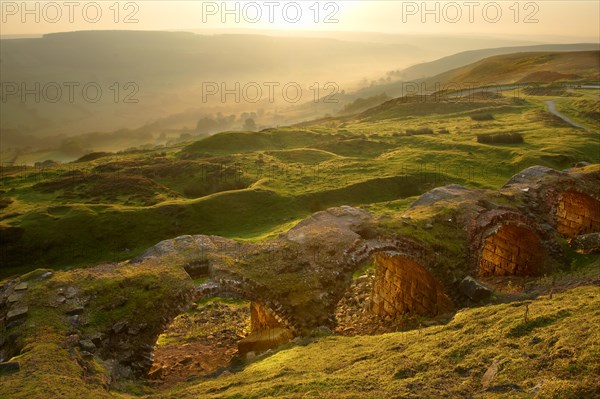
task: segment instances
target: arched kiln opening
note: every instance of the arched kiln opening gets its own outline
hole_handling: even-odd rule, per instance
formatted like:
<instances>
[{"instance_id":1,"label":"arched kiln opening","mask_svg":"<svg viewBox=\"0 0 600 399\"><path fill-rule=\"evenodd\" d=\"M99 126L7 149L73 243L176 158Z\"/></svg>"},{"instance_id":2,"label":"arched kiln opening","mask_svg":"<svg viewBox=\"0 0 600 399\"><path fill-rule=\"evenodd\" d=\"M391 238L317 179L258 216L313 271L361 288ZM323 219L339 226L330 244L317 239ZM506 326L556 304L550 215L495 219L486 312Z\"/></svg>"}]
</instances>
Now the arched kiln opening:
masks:
<instances>
[{"instance_id":1,"label":"arched kiln opening","mask_svg":"<svg viewBox=\"0 0 600 399\"><path fill-rule=\"evenodd\" d=\"M372 312L382 317L393 319L402 314L409 313L432 316L449 311L452 307L451 301L445 293L444 288L437 278L422 265L413 260L397 255L379 254L374 257L376 267L371 308Z\"/></svg>"},{"instance_id":2,"label":"arched kiln opening","mask_svg":"<svg viewBox=\"0 0 600 399\"><path fill-rule=\"evenodd\" d=\"M225 369L245 360L247 354L251 352L257 354L276 347L292 339L293 335L290 329L286 328L272 311L259 303L231 297L214 297L201 300L189 310L174 319L157 339L152 356L153 362L148 375L156 387L167 388L181 382L218 375Z\"/></svg>"},{"instance_id":3,"label":"arched kiln opening","mask_svg":"<svg viewBox=\"0 0 600 399\"><path fill-rule=\"evenodd\" d=\"M538 274L541 269L544 258L544 251L541 242L535 233L528 228L509 224L504 224L486 238L484 246L482 250L479 262L479 276L533 276Z\"/></svg>"},{"instance_id":4,"label":"arched kiln opening","mask_svg":"<svg viewBox=\"0 0 600 399\"><path fill-rule=\"evenodd\" d=\"M568 238L571 238L576 236L600 231L600 202L592 197L582 193L572 191L568 191L560 195L556 211L557 229L559 233Z\"/></svg>"}]
</instances>

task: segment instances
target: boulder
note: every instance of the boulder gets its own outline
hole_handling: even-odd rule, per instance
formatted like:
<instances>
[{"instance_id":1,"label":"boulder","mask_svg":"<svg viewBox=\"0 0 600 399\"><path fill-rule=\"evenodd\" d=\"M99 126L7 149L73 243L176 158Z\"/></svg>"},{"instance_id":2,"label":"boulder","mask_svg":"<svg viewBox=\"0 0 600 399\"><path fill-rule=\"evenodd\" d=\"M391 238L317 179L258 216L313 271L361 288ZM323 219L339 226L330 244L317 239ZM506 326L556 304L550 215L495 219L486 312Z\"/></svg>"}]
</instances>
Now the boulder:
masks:
<instances>
[{"instance_id":1,"label":"boulder","mask_svg":"<svg viewBox=\"0 0 600 399\"><path fill-rule=\"evenodd\" d=\"M475 301L480 301L488 298L492 295L493 290L482 283L467 275L461 282L459 287L461 292L472 300Z\"/></svg>"},{"instance_id":2,"label":"boulder","mask_svg":"<svg viewBox=\"0 0 600 399\"><path fill-rule=\"evenodd\" d=\"M513 185L520 184L530 184L536 182L540 180L544 177L548 175L560 175L561 172L555 170L544 166L533 166L528 168L527 168L511 177L511 179L502 187L505 188Z\"/></svg>"},{"instance_id":3,"label":"boulder","mask_svg":"<svg viewBox=\"0 0 600 399\"><path fill-rule=\"evenodd\" d=\"M9 322L16 320L21 319L26 317L28 312L28 307L25 306L23 307L16 308L8 312L6 317L6 321Z\"/></svg>"},{"instance_id":4,"label":"boulder","mask_svg":"<svg viewBox=\"0 0 600 399\"><path fill-rule=\"evenodd\" d=\"M52 276L53 274L53 272L49 271L42 274L38 277L38 280L43 280L48 278Z\"/></svg>"},{"instance_id":5,"label":"boulder","mask_svg":"<svg viewBox=\"0 0 600 399\"><path fill-rule=\"evenodd\" d=\"M14 288L15 290L16 291L23 291L28 289L28 284L27 282L23 282L19 284Z\"/></svg>"},{"instance_id":6,"label":"boulder","mask_svg":"<svg viewBox=\"0 0 600 399\"><path fill-rule=\"evenodd\" d=\"M79 315L83 314L84 308L83 306L77 306L67 311L66 314L70 316Z\"/></svg>"},{"instance_id":7,"label":"boulder","mask_svg":"<svg viewBox=\"0 0 600 399\"><path fill-rule=\"evenodd\" d=\"M439 187L435 188L424 194L419 197L416 201L412 203L411 208L419 206L429 206L441 200L447 200L461 196L470 191L469 189L463 186L456 184L452 184L447 186Z\"/></svg>"},{"instance_id":8,"label":"boulder","mask_svg":"<svg viewBox=\"0 0 600 399\"><path fill-rule=\"evenodd\" d=\"M112 328L113 332L118 334L126 328L128 324L127 321L120 321L116 323L112 326Z\"/></svg>"},{"instance_id":9,"label":"boulder","mask_svg":"<svg viewBox=\"0 0 600 399\"><path fill-rule=\"evenodd\" d=\"M87 339L84 339L79 341L79 345L82 350L88 352L92 353L96 351L96 346L91 340Z\"/></svg>"},{"instance_id":10,"label":"boulder","mask_svg":"<svg viewBox=\"0 0 600 399\"><path fill-rule=\"evenodd\" d=\"M65 294L63 295L67 298L70 299L74 298L77 294L77 289L74 287L68 287Z\"/></svg>"},{"instance_id":11,"label":"boulder","mask_svg":"<svg viewBox=\"0 0 600 399\"><path fill-rule=\"evenodd\" d=\"M13 293L7 298L8 302L12 304L13 303L20 301L23 298L24 294L22 293Z\"/></svg>"}]
</instances>

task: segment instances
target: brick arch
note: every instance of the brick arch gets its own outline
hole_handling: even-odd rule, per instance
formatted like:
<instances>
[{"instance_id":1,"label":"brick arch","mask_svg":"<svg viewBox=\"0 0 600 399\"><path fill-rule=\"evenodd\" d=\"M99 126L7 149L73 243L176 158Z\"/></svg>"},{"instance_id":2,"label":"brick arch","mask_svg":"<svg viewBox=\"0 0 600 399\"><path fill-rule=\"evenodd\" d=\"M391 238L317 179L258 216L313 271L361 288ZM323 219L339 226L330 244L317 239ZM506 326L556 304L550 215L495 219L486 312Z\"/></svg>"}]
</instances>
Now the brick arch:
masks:
<instances>
[{"instance_id":1,"label":"brick arch","mask_svg":"<svg viewBox=\"0 0 600 399\"><path fill-rule=\"evenodd\" d=\"M251 309L256 310L250 314L254 314L255 319L250 321L253 326L252 331L257 332L261 325L274 327L277 324L283 328L288 329L295 335L299 330L298 324L293 316L293 311L289 309L276 300L268 299L266 295L268 291L265 287L246 278L237 279L231 278L215 278L204 283L196 288L195 300L206 298L221 296L251 301Z\"/></svg>"},{"instance_id":2,"label":"brick arch","mask_svg":"<svg viewBox=\"0 0 600 399\"><path fill-rule=\"evenodd\" d=\"M377 253L374 257L376 268L371 307L372 312L380 316L394 318L402 314L411 313L433 316L452 310L452 302L446 293L442 284L427 268L418 261L402 254L401 253Z\"/></svg>"},{"instance_id":3,"label":"brick arch","mask_svg":"<svg viewBox=\"0 0 600 399\"><path fill-rule=\"evenodd\" d=\"M545 250L539 237L533 230L523 223L509 223L498 224L485 238L479 257L477 273L480 276L535 276L541 273L545 256Z\"/></svg>"},{"instance_id":4,"label":"brick arch","mask_svg":"<svg viewBox=\"0 0 600 399\"><path fill-rule=\"evenodd\" d=\"M592 196L576 191L565 191L558 196L555 217L557 229L560 234L568 238L574 237L578 235L596 232L600 232L600 201Z\"/></svg>"}]
</instances>

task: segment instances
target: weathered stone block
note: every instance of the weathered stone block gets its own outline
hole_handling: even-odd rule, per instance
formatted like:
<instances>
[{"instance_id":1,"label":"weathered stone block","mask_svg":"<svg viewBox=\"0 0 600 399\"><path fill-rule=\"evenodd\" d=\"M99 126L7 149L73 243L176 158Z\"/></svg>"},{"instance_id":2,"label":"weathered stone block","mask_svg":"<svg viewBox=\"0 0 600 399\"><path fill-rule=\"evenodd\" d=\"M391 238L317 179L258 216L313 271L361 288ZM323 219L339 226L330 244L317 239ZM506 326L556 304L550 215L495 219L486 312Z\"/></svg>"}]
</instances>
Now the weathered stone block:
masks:
<instances>
[{"instance_id":1,"label":"weathered stone block","mask_svg":"<svg viewBox=\"0 0 600 399\"><path fill-rule=\"evenodd\" d=\"M28 307L24 306L23 307L19 307L12 310L8 312L6 317L6 321L9 322L16 320L21 319L26 317L28 312Z\"/></svg>"},{"instance_id":2,"label":"weathered stone block","mask_svg":"<svg viewBox=\"0 0 600 399\"><path fill-rule=\"evenodd\" d=\"M466 276L461 282L459 287L461 292L472 300L475 301L480 301L486 299L490 297L493 291L488 287L484 284L480 282L469 276Z\"/></svg>"}]
</instances>

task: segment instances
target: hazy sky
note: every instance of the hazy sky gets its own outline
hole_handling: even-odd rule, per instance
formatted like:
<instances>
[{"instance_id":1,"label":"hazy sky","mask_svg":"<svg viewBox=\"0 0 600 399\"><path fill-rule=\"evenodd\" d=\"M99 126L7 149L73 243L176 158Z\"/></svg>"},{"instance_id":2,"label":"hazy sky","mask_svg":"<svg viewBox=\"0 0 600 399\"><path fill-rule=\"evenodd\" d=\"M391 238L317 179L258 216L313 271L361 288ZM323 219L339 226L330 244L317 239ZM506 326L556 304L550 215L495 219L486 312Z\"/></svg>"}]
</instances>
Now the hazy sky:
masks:
<instances>
[{"instance_id":1,"label":"hazy sky","mask_svg":"<svg viewBox=\"0 0 600 399\"><path fill-rule=\"evenodd\" d=\"M130 1L40 1L26 2L1 0L1 35L38 34L67 31L101 29L172 30L256 29L260 30L273 29L326 31L330 30L396 33L440 33L531 36L550 36L565 40L580 38L598 41L600 36L600 2L596 0L584 1L430 1L306 1Z\"/></svg>"}]
</instances>

